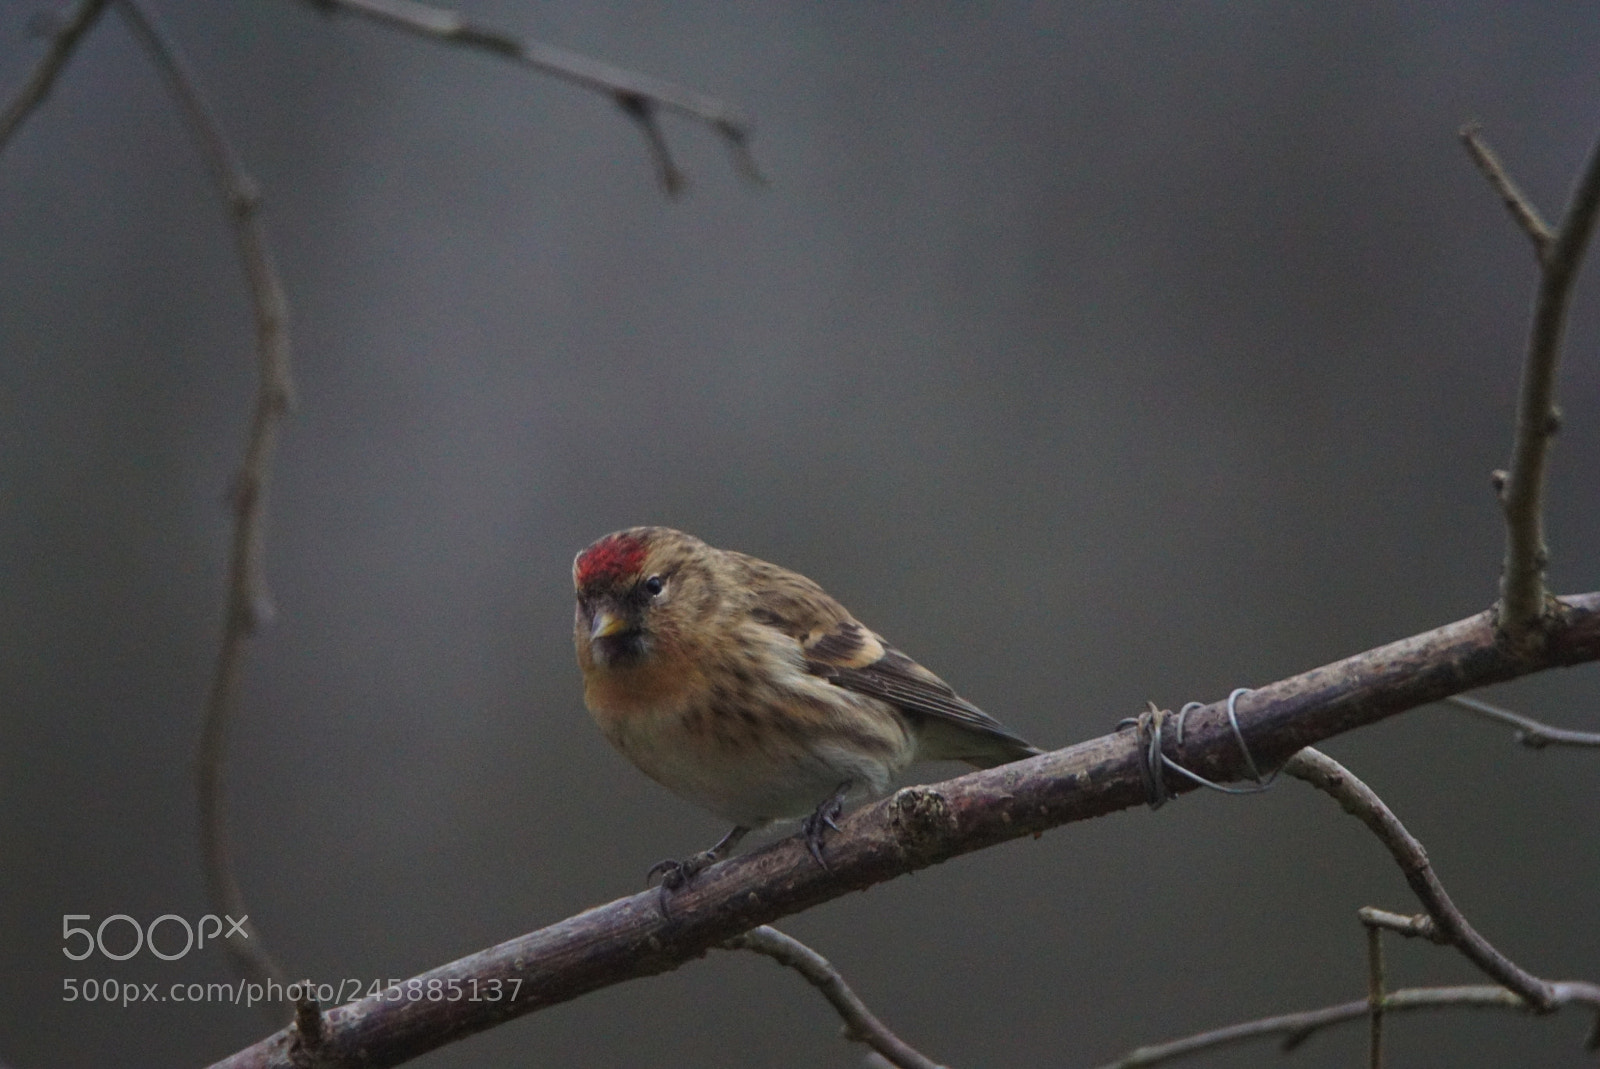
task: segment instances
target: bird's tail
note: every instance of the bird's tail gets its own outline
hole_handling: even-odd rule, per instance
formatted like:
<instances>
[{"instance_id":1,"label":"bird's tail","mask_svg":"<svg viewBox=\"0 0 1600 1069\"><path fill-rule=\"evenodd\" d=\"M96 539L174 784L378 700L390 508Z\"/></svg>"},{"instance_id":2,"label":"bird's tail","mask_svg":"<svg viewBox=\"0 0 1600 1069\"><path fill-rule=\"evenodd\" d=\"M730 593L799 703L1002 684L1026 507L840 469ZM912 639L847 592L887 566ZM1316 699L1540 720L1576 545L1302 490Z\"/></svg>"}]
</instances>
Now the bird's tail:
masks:
<instances>
[{"instance_id":1,"label":"bird's tail","mask_svg":"<svg viewBox=\"0 0 1600 1069\"><path fill-rule=\"evenodd\" d=\"M921 725L917 758L924 760L954 760L963 761L981 769L992 768L1046 752L1007 731L942 720L927 719Z\"/></svg>"},{"instance_id":2,"label":"bird's tail","mask_svg":"<svg viewBox=\"0 0 1600 1069\"><path fill-rule=\"evenodd\" d=\"M1042 754L1047 752L1015 737L1004 740L995 740L984 752L960 758L979 769L987 769Z\"/></svg>"}]
</instances>

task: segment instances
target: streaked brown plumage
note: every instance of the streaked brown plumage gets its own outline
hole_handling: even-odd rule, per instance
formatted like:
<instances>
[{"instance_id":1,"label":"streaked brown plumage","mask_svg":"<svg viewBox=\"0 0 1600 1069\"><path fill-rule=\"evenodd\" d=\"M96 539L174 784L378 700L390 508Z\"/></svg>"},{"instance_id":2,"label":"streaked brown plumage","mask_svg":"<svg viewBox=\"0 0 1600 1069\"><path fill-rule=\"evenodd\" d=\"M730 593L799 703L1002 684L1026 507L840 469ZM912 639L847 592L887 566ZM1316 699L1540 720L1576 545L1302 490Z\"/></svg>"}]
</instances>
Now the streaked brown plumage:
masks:
<instances>
[{"instance_id":1,"label":"streaked brown plumage","mask_svg":"<svg viewBox=\"0 0 1600 1069\"><path fill-rule=\"evenodd\" d=\"M808 843L820 863L822 836L849 795L881 793L905 767L917 760L960 760L987 768L1041 752L957 695L948 685L855 620L844 607L804 576L740 553L717 549L681 531L640 526L608 535L581 552L573 562L576 592L575 641L588 707L607 739L652 779L736 825L724 840L698 856L656 867L674 887L728 851L746 831L779 820L804 816Z\"/></svg>"}]
</instances>

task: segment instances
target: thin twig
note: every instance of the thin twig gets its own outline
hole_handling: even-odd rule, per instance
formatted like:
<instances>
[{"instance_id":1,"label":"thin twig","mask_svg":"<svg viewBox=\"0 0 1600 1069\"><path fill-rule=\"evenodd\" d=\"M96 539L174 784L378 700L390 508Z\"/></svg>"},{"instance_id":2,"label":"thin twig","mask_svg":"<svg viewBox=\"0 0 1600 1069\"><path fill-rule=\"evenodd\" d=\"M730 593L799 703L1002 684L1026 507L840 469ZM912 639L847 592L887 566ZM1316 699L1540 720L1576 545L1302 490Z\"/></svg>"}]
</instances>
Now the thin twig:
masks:
<instances>
[{"instance_id":1,"label":"thin twig","mask_svg":"<svg viewBox=\"0 0 1600 1069\"><path fill-rule=\"evenodd\" d=\"M1492 979L1520 995L1535 1010L1546 1011L1555 1005L1551 984L1523 970L1479 935L1457 908L1437 878L1421 843L1409 832L1376 793L1335 760L1309 746L1286 761L1284 771L1329 794L1373 832L1394 857L1406 879L1445 938Z\"/></svg>"},{"instance_id":2,"label":"thin twig","mask_svg":"<svg viewBox=\"0 0 1600 1069\"><path fill-rule=\"evenodd\" d=\"M1460 129L1459 136L1473 160L1501 198L1512 217L1533 243L1537 259L1543 263L1555 236L1536 208L1511 178L1498 157L1482 137L1480 124L1471 121Z\"/></svg>"},{"instance_id":3,"label":"thin twig","mask_svg":"<svg viewBox=\"0 0 1600 1069\"><path fill-rule=\"evenodd\" d=\"M1320 1030L1366 1018L1372 1012L1369 1000L1363 999L1312 1010L1270 1017L1223 1027L1163 1043L1136 1048L1119 1061L1105 1065L1100 1069L1144 1069L1210 1050L1281 1035L1285 1052L1295 1049ZM1505 988L1489 985L1397 989L1384 995L1383 1010L1388 1014L1421 1010L1466 1007L1503 1008L1525 1013L1533 1011L1521 998ZM1587 1005L1600 1011L1600 985L1581 982L1564 982L1551 985L1557 1005Z\"/></svg>"},{"instance_id":4,"label":"thin twig","mask_svg":"<svg viewBox=\"0 0 1600 1069\"><path fill-rule=\"evenodd\" d=\"M1559 228L1540 257L1541 275L1520 388L1512 461L1504 478L1501 499L1508 532L1499 606L1499 628L1514 643L1536 642L1552 611L1545 580L1548 552L1544 532L1543 499L1551 440L1559 428L1560 414L1555 402L1555 384L1571 293L1600 209L1600 143L1596 141ZM1475 160L1482 143L1475 131L1462 135ZM1505 175L1495 160L1494 174Z\"/></svg>"},{"instance_id":5,"label":"thin twig","mask_svg":"<svg viewBox=\"0 0 1600 1069\"><path fill-rule=\"evenodd\" d=\"M0 152L6 146L30 113L44 101L82 38L98 19L109 0L81 0L77 7L62 19L53 34L48 48L27 81L0 114Z\"/></svg>"},{"instance_id":6,"label":"thin twig","mask_svg":"<svg viewBox=\"0 0 1600 1069\"><path fill-rule=\"evenodd\" d=\"M1368 958L1369 1055L1369 1069L1382 1069L1383 1059L1383 1023L1385 1008L1386 985L1382 943L1382 929L1379 925L1367 924L1365 928Z\"/></svg>"},{"instance_id":7,"label":"thin twig","mask_svg":"<svg viewBox=\"0 0 1600 1069\"><path fill-rule=\"evenodd\" d=\"M345 12L383 23L420 36L489 53L608 96L640 124L660 181L668 194L675 194L684 187L684 176L674 164L655 118L657 110L673 111L707 125L723 139L732 154L737 172L756 184L765 182L748 146L754 127L745 113L706 94L551 45L522 38L478 24L453 11L411 0L306 0L326 12Z\"/></svg>"},{"instance_id":8,"label":"thin twig","mask_svg":"<svg viewBox=\"0 0 1600 1069\"><path fill-rule=\"evenodd\" d=\"M601 906L432 969L406 982L409 990L465 989L496 992L497 1001L410 1001L382 993L327 1011L324 1050L329 1063L381 1069L517 1018L612 985L674 969L754 927L955 857L1067 824L1146 804L1145 759L1134 732L1115 732L1040 756L932 785L909 787L843 817L828 843L828 870L818 866L799 835L711 866L673 896L671 919L663 918L654 888ZM1600 660L1600 592L1563 597L1565 610L1544 645L1529 651L1502 642L1490 611L1259 688L1236 703L1239 728L1261 768L1276 767L1304 746L1457 693L1551 667ZM1166 752L1209 780L1232 783L1250 777L1228 714L1226 699L1189 711L1182 748L1169 739ZM233 1068L291 1069L290 1033L282 1030L218 1064ZM1175 796L1198 788L1187 780L1170 785Z\"/></svg>"},{"instance_id":9,"label":"thin twig","mask_svg":"<svg viewBox=\"0 0 1600 1069\"><path fill-rule=\"evenodd\" d=\"M1445 698L1444 702L1472 712L1486 719L1510 725L1518 729L1516 738L1519 743L1533 749L1541 749L1547 746L1600 747L1600 733L1585 732L1554 727L1479 699L1458 695Z\"/></svg>"},{"instance_id":10,"label":"thin twig","mask_svg":"<svg viewBox=\"0 0 1600 1069\"><path fill-rule=\"evenodd\" d=\"M1403 915L1371 907L1361 907L1358 911L1359 919L1370 929L1379 928L1393 932L1407 938L1422 938L1443 945L1450 945L1449 937L1443 934L1431 916L1424 914Z\"/></svg>"},{"instance_id":11,"label":"thin twig","mask_svg":"<svg viewBox=\"0 0 1600 1069\"><path fill-rule=\"evenodd\" d=\"M660 126L657 108L645 97L626 94L617 94L617 102L624 112L638 124L645 139L649 153L656 167L658 180L668 196L677 196L687 187L688 177L675 163L663 131Z\"/></svg>"},{"instance_id":12,"label":"thin twig","mask_svg":"<svg viewBox=\"0 0 1600 1069\"><path fill-rule=\"evenodd\" d=\"M845 1022L844 1034L847 1038L866 1044L900 1069L943 1069L940 1066L903 1041L872 1014L828 960L801 942L768 926L763 925L726 941L724 948L749 950L766 956L798 972L805 980L818 989Z\"/></svg>"},{"instance_id":13,"label":"thin twig","mask_svg":"<svg viewBox=\"0 0 1600 1069\"><path fill-rule=\"evenodd\" d=\"M202 846L208 892L215 911L237 919L248 918L248 910L234 873L226 833L223 776L229 722L237 708L247 639L272 614L263 575L266 492L279 426L291 403L286 300L269 252L261 219L258 187L245 171L181 54L138 0L117 0L117 9L168 83L229 209L250 294L256 327L259 379L243 464L232 491L234 526L222 638L212 683L207 697L196 768ZM268 953L253 922L242 920L249 938L223 942L238 968L251 981L284 983L284 973Z\"/></svg>"}]
</instances>

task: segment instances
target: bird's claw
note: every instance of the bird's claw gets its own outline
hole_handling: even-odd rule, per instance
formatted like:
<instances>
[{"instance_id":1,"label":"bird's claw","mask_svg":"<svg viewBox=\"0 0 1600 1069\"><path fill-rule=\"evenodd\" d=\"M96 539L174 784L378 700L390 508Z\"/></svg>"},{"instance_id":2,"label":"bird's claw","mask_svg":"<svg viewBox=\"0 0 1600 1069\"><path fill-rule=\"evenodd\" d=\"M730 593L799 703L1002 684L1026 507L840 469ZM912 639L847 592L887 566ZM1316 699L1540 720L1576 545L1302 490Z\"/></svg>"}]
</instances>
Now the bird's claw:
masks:
<instances>
[{"instance_id":1,"label":"bird's claw","mask_svg":"<svg viewBox=\"0 0 1600 1069\"><path fill-rule=\"evenodd\" d=\"M676 859L666 859L655 864L647 871L646 882L647 887L658 876L662 877L662 886L680 886L687 879L684 875L684 863Z\"/></svg>"},{"instance_id":2,"label":"bird's claw","mask_svg":"<svg viewBox=\"0 0 1600 1069\"><path fill-rule=\"evenodd\" d=\"M825 829L841 830L835 819L842 813L843 801L841 793L836 793L819 805L815 811L803 820L802 828L808 850L819 865L826 871L831 872L823 853Z\"/></svg>"},{"instance_id":3,"label":"bird's claw","mask_svg":"<svg viewBox=\"0 0 1600 1069\"><path fill-rule=\"evenodd\" d=\"M718 858L710 849L683 859L668 859L658 862L647 872L646 885L660 875L658 905L663 918L670 919L669 903L673 893L689 885L698 874L713 863Z\"/></svg>"}]
</instances>

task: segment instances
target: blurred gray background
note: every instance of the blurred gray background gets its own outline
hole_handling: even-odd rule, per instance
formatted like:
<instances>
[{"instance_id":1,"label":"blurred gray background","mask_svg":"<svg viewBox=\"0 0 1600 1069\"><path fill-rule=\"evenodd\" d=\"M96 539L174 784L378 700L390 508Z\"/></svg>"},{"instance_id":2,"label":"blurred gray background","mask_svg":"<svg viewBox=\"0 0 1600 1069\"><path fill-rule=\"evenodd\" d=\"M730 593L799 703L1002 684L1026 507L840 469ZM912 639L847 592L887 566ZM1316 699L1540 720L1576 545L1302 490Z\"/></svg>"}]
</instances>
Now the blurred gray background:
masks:
<instances>
[{"instance_id":1,"label":"blurred gray background","mask_svg":"<svg viewBox=\"0 0 1600 1069\"><path fill-rule=\"evenodd\" d=\"M751 110L769 189L743 186L711 133L668 117L666 133L695 186L681 202L660 195L636 130L603 99L510 66L283 1L158 2L267 196L267 221L290 295L300 397L274 474L268 567L279 618L254 646L230 755L230 822L252 915L292 972L321 980L403 977L635 890L652 861L704 847L725 829L612 754L584 712L570 646L570 558L597 535L633 523L666 523L804 571L1022 735L1054 747L1102 733L1144 702L1218 698L1483 609L1495 596L1502 533L1487 474L1504 463L1534 273L1530 250L1455 141L1458 124L1476 117L1536 202L1553 217L1600 126L1600 19L1583 4L536 5L473 0L481 20L693 86ZM230 976L220 952L75 963L62 957L63 914L204 914L189 765L220 621L228 521L222 500L240 457L253 385L250 317L224 216L165 93L120 22L108 16L0 164L0 1055L16 1067L203 1064L266 1033L260 1011L218 1006L63 1004L63 979L201 982ZM1091 1066L1138 1044L1247 1018L1362 997L1365 965L1356 907L1414 908L1398 872L1364 831L1301 783L1259 797L1191 796L988 851L839 901L782 924L832 959L890 1026L948 1065ZM1510 955L1548 977L1600 979L1600 766L1592 754L1522 751L1506 732L1431 707L1329 744L1410 822L1469 917ZM613 988L443 1050L422 1064L855 1066L861 1057L817 995L763 958L719 953L662 977ZM1592 269L1575 302L1549 519L1557 590L1600 587L1600 318ZM1546 1020L1460 1012L1394 1022L1394 1065L1588 1065L1580 1013ZM1600 728L1592 668L1499 688L1493 696L1568 726ZM41 50L25 1L0 6L0 86L17 86ZM1475 973L1441 948L1390 945L1395 984L1473 982ZM1358 1028L1317 1037L1284 1065L1351 1065L1366 1041ZM1190 1064L1279 1065L1270 1045Z\"/></svg>"}]
</instances>

